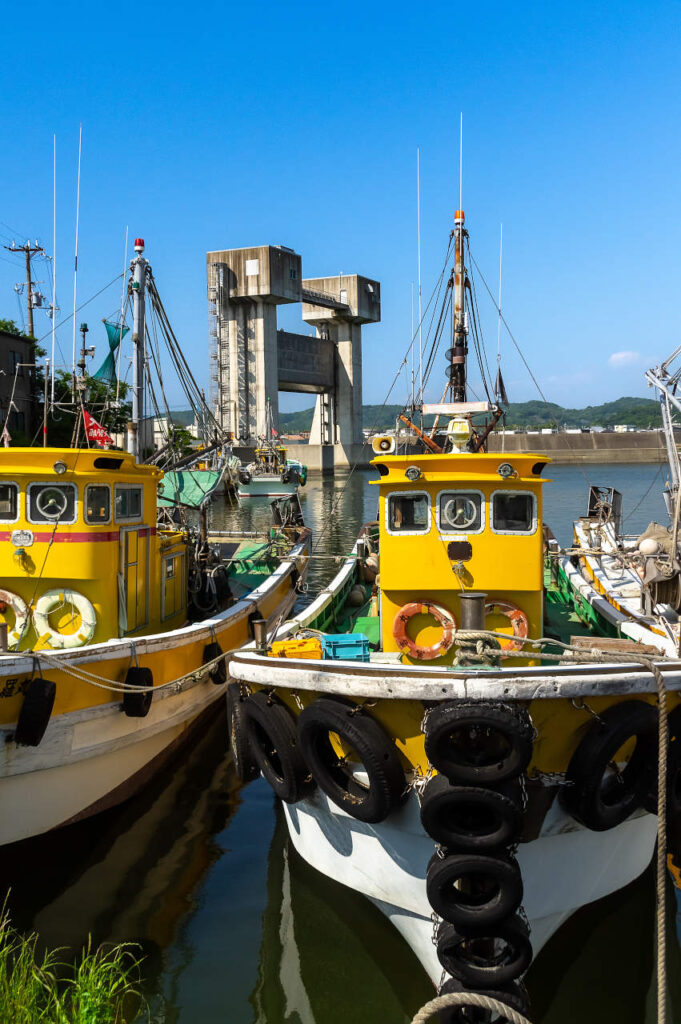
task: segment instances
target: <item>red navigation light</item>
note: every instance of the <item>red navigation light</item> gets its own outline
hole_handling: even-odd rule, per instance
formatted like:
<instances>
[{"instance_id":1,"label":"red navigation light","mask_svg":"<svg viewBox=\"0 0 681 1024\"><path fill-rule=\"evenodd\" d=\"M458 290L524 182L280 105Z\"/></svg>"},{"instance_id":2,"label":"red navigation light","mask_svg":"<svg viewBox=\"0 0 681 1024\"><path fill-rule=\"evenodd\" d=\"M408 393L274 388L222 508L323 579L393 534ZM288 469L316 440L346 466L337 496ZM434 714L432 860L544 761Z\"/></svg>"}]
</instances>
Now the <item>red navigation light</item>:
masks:
<instances>
[{"instance_id":1,"label":"red navigation light","mask_svg":"<svg viewBox=\"0 0 681 1024\"><path fill-rule=\"evenodd\" d=\"M140 252L144 251L144 239L140 238L136 238L134 244L135 251Z\"/></svg>"}]
</instances>

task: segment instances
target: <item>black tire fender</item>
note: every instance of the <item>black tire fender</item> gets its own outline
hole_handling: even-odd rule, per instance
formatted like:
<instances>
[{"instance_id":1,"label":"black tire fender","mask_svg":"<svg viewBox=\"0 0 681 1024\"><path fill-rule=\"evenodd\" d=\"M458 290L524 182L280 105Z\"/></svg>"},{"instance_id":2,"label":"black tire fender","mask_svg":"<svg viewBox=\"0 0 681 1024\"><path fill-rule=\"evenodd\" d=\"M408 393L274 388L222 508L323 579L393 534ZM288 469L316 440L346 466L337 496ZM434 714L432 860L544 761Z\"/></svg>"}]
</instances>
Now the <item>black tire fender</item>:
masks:
<instances>
[{"instance_id":1,"label":"black tire fender","mask_svg":"<svg viewBox=\"0 0 681 1024\"><path fill-rule=\"evenodd\" d=\"M382 822L401 802L406 790L406 780L395 744L379 723L364 711L341 699L319 698L300 713L298 727L303 755L315 781L332 802L358 820L370 823ZM331 732L336 733L344 743L355 751L368 778L368 786L362 785L333 748L329 736Z\"/></svg>"},{"instance_id":2,"label":"black tire fender","mask_svg":"<svg viewBox=\"0 0 681 1024\"><path fill-rule=\"evenodd\" d=\"M651 704L637 700L626 700L608 708L592 721L570 760L566 776L568 783L562 790L561 797L564 805L573 817L592 831L605 831L621 823L644 802L650 781L650 763L656 758L657 738L657 712ZM618 750L629 740L636 737L635 749L624 769L615 776L606 774Z\"/></svg>"},{"instance_id":3,"label":"black tire fender","mask_svg":"<svg viewBox=\"0 0 681 1024\"><path fill-rule=\"evenodd\" d=\"M472 928L457 929L452 923L444 922L439 926L437 934L437 953L440 963L447 972L460 980L463 984L472 988L496 989L517 979L529 969L532 959L532 949L527 924L516 914L496 925L484 929Z\"/></svg>"},{"instance_id":4,"label":"black tire fender","mask_svg":"<svg viewBox=\"0 0 681 1024\"><path fill-rule=\"evenodd\" d=\"M511 787L506 790L471 786L452 786L444 775L436 775L428 781L421 794L421 821L426 832L438 843L450 849L460 852L481 852L490 851L513 844L519 838L523 825L523 812L519 799L513 799Z\"/></svg>"},{"instance_id":5,"label":"black tire fender","mask_svg":"<svg viewBox=\"0 0 681 1024\"><path fill-rule=\"evenodd\" d=\"M213 665L209 671L209 676L212 682L217 685L223 685L227 680L227 670L225 658ZM220 645L217 641L213 641L204 646L202 663L205 664L219 657L224 653Z\"/></svg>"},{"instance_id":6,"label":"black tire fender","mask_svg":"<svg viewBox=\"0 0 681 1024\"><path fill-rule=\"evenodd\" d=\"M429 903L438 915L458 927L488 928L499 923L518 909L522 900L523 888L521 873L516 860L509 856L492 856L480 854L449 854L444 857L435 852L429 863L426 878L426 886ZM459 881L474 882L474 893L457 887Z\"/></svg>"},{"instance_id":7,"label":"black tire fender","mask_svg":"<svg viewBox=\"0 0 681 1024\"><path fill-rule=\"evenodd\" d=\"M241 704L249 747L258 768L279 798L288 803L294 803L301 799L309 787L307 783L309 774L299 747L295 719L287 707L274 695L270 696L264 691L257 691L246 698Z\"/></svg>"},{"instance_id":8,"label":"black tire fender","mask_svg":"<svg viewBox=\"0 0 681 1024\"><path fill-rule=\"evenodd\" d=\"M229 741L235 773L241 782L247 782L256 778L260 772L249 743L243 711L243 703L246 698L242 695L240 686L236 683L230 683L227 688L227 718L229 734Z\"/></svg>"},{"instance_id":9,"label":"black tire fender","mask_svg":"<svg viewBox=\"0 0 681 1024\"><path fill-rule=\"evenodd\" d=\"M494 785L515 777L523 772L531 760L533 747L533 727L525 709L512 709L504 705L487 702L465 703L447 702L438 705L428 713L425 729L425 750L430 762L453 783L464 785Z\"/></svg>"},{"instance_id":10,"label":"black tire fender","mask_svg":"<svg viewBox=\"0 0 681 1024\"><path fill-rule=\"evenodd\" d=\"M462 993L474 992L500 1001L519 1013L526 1015L530 1008L530 1000L524 985L520 982L516 981L497 989L472 989L466 986L458 978L449 978L441 987L439 994ZM439 1011L438 1018L440 1024L471 1024L475 1021L489 1019L481 1016L484 1012L477 1009L471 1009L452 1007L447 1009ZM504 1024L508 1021L508 1017L497 1017L494 1024Z\"/></svg>"},{"instance_id":11,"label":"black tire fender","mask_svg":"<svg viewBox=\"0 0 681 1024\"><path fill-rule=\"evenodd\" d=\"M126 691L123 696L123 711L127 717L143 718L148 715L154 694L150 689L143 692L137 692ZM124 681L126 685L144 688L153 687L153 676L151 670L146 667L134 666L128 669Z\"/></svg>"},{"instance_id":12,"label":"black tire fender","mask_svg":"<svg viewBox=\"0 0 681 1024\"><path fill-rule=\"evenodd\" d=\"M49 722L53 708L56 694L56 684L52 681L39 677L35 677L29 682L19 714L14 736L14 740L17 745L35 747L39 745L43 738Z\"/></svg>"}]
</instances>

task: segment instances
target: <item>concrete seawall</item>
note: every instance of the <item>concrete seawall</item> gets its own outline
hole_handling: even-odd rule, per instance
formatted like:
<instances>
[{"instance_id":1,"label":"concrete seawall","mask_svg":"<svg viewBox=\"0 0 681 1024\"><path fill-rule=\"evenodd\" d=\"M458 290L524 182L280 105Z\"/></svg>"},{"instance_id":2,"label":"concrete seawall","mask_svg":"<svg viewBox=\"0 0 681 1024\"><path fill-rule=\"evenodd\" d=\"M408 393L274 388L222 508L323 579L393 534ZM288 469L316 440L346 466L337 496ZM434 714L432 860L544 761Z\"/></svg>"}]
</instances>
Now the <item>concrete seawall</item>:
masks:
<instances>
[{"instance_id":1,"label":"concrete seawall","mask_svg":"<svg viewBox=\"0 0 681 1024\"><path fill-rule=\"evenodd\" d=\"M546 434L536 433L494 434L490 437L489 452L510 452L531 451L547 455L557 464L616 463L660 463L666 461L666 451L663 433L659 430L637 432L613 433ZM677 444L681 444L681 430L676 435Z\"/></svg>"}]
</instances>

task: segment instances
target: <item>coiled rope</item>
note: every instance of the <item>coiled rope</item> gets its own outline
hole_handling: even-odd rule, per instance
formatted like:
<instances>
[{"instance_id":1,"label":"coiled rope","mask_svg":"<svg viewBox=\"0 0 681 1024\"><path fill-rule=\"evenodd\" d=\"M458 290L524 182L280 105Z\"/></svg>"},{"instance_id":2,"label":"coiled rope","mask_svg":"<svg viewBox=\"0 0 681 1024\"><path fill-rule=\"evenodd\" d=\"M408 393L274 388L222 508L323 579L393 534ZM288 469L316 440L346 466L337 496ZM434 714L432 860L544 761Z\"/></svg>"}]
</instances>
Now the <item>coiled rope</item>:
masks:
<instances>
[{"instance_id":1,"label":"coiled rope","mask_svg":"<svg viewBox=\"0 0 681 1024\"><path fill-rule=\"evenodd\" d=\"M531 1024L528 1018L501 1001L479 993L449 993L435 997L424 1005L412 1019L411 1024L424 1024L439 1010L458 1007L463 1008L469 1007L478 1008L497 1013L510 1024Z\"/></svg>"}]
</instances>

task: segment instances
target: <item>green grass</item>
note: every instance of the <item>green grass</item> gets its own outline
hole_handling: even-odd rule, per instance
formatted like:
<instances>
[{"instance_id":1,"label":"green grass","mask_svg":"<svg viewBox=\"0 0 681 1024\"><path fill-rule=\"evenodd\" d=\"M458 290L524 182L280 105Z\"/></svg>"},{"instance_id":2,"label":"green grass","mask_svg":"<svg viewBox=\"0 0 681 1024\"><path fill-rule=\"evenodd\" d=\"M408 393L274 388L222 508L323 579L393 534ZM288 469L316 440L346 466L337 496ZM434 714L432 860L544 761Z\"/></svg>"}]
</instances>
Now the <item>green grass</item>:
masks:
<instances>
[{"instance_id":1,"label":"green grass","mask_svg":"<svg viewBox=\"0 0 681 1024\"><path fill-rule=\"evenodd\" d=\"M122 1024L135 1018L140 1008L141 998L136 987L139 977L140 960L131 945L120 945L107 949L101 947L93 951L89 945L76 963L66 964L60 960L61 951L38 952L38 934L23 935L12 926L7 909L4 905L0 910L0 1021L18 1024Z\"/></svg>"}]
</instances>

